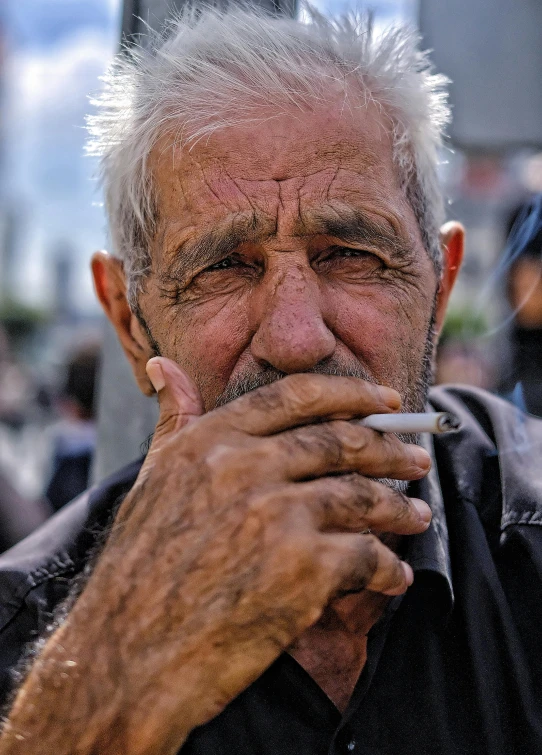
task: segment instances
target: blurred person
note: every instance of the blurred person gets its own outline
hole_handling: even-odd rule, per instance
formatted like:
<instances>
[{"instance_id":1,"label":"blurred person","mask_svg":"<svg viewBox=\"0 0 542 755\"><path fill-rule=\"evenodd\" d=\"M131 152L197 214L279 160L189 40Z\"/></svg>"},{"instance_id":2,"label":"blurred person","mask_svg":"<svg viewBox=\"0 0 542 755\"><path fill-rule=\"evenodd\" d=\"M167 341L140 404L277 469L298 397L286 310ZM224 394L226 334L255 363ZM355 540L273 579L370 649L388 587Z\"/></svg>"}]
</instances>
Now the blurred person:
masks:
<instances>
[{"instance_id":1,"label":"blurred person","mask_svg":"<svg viewBox=\"0 0 542 755\"><path fill-rule=\"evenodd\" d=\"M507 358L501 360L499 390L530 413L542 416L542 194L538 194L512 214L505 256L510 262L507 277L507 296L513 315L513 320L508 336L508 349Z\"/></svg>"},{"instance_id":2,"label":"blurred person","mask_svg":"<svg viewBox=\"0 0 542 755\"><path fill-rule=\"evenodd\" d=\"M68 361L65 380L59 404L63 419L54 429L52 471L45 495L55 512L88 487L92 462L96 444L95 399L95 388L99 357L99 346L95 344L88 344L76 351Z\"/></svg>"},{"instance_id":3,"label":"blurred person","mask_svg":"<svg viewBox=\"0 0 542 755\"><path fill-rule=\"evenodd\" d=\"M11 350L7 331L0 322L0 422L14 429L19 429L24 423L28 399L31 392L30 381L13 355Z\"/></svg>"},{"instance_id":4,"label":"blurred person","mask_svg":"<svg viewBox=\"0 0 542 755\"><path fill-rule=\"evenodd\" d=\"M437 358L435 376L435 384L460 383L487 389L492 385L490 363L481 350L474 345L462 340L450 340L439 346Z\"/></svg>"},{"instance_id":5,"label":"blurred person","mask_svg":"<svg viewBox=\"0 0 542 755\"><path fill-rule=\"evenodd\" d=\"M487 345L479 338L487 331L487 324L484 317L469 307L463 307L448 310L446 320L440 335L438 347L436 352L434 378L435 384L461 383L485 389L491 388L494 381L492 363Z\"/></svg>"},{"instance_id":6,"label":"blurred person","mask_svg":"<svg viewBox=\"0 0 542 755\"><path fill-rule=\"evenodd\" d=\"M115 257L98 252L92 260L96 290L145 394L158 396L160 416L148 454L57 513L41 530L0 559L0 678L4 696L18 686L0 741L0 755L157 753L262 755L358 752L400 755L538 755L542 750L542 680L538 636L542 615L542 501L539 478L542 423L492 395L472 388L433 389L428 397L434 348L463 253L463 228L454 222L443 225L443 203L436 177L437 150L448 115L441 78L433 77L410 32L401 29L376 37L366 17L332 22L313 13L308 25L239 10L223 14L209 9L173 22L165 41L116 63L92 131L101 154ZM459 433L431 438L377 433L355 421L371 413L421 412L431 407L454 412L463 424ZM11 673L28 642L41 634L23 676Z\"/></svg>"},{"instance_id":7,"label":"blurred person","mask_svg":"<svg viewBox=\"0 0 542 755\"><path fill-rule=\"evenodd\" d=\"M4 471L0 469L0 553L5 551L27 536L38 527L43 524L51 513L47 501L40 499L35 500L22 495L13 485Z\"/></svg>"},{"instance_id":8,"label":"blurred person","mask_svg":"<svg viewBox=\"0 0 542 755\"><path fill-rule=\"evenodd\" d=\"M14 483L11 466L15 452L6 455L6 448L11 448L13 431L19 431L25 421L25 415L28 407L30 383L12 356L7 332L0 323L0 505L0 552L5 551L24 538L47 519L51 511L46 501L23 495Z\"/></svg>"}]
</instances>

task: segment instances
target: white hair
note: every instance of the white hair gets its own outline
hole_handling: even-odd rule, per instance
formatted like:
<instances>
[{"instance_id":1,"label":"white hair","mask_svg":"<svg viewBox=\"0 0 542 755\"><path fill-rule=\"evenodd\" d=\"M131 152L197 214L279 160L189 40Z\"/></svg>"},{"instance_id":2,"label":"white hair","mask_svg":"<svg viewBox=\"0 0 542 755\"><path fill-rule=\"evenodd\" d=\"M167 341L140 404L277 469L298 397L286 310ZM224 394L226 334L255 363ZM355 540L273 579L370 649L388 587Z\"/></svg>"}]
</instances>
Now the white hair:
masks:
<instances>
[{"instance_id":1,"label":"white hair","mask_svg":"<svg viewBox=\"0 0 542 755\"><path fill-rule=\"evenodd\" d=\"M269 16L254 9L238 8L225 12L214 9L187 10L172 20L164 32L153 37L150 44L129 49L119 55L105 77L106 87L96 104L99 112L89 118L89 152L100 156L114 253L124 261L132 306L150 267L149 247L156 227L157 210L148 158L158 139L169 132L184 147L224 127L258 121L264 105L291 109L331 98L332 82L360 86L362 92L386 114L392 133L393 155L402 187L417 219L425 247L440 275L441 259L438 230L445 216L437 174L438 151L449 116L444 77L433 74L426 54L419 51L416 31L398 25L375 35L370 14L353 13L330 20L309 7L307 23Z\"/></svg>"}]
</instances>

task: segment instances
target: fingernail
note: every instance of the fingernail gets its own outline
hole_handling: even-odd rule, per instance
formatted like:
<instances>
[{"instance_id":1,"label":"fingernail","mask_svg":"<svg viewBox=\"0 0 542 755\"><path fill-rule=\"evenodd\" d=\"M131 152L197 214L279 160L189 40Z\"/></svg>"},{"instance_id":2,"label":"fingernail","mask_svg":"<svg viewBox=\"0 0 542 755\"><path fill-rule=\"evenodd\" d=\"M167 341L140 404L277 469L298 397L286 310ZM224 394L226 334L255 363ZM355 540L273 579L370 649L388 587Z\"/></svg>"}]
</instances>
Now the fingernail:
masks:
<instances>
[{"instance_id":1,"label":"fingernail","mask_svg":"<svg viewBox=\"0 0 542 755\"><path fill-rule=\"evenodd\" d=\"M408 586L412 585L412 584L414 580L414 574L412 569L409 564L405 562L401 562L402 567L404 572L406 581Z\"/></svg>"},{"instance_id":2,"label":"fingernail","mask_svg":"<svg viewBox=\"0 0 542 755\"><path fill-rule=\"evenodd\" d=\"M431 466L431 458L427 452L422 448L418 446L414 446L414 462L420 469L425 470L429 470Z\"/></svg>"},{"instance_id":3,"label":"fingernail","mask_svg":"<svg viewBox=\"0 0 542 755\"><path fill-rule=\"evenodd\" d=\"M428 504L424 501L420 499L412 498L411 500L418 512L423 522L430 523L432 516L432 512Z\"/></svg>"},{"instance_id":4,"label":"fingernail","mask_svg":"<svg viewBox=\"0 0 542 755\"><path fill-rule=\"evenodd\" d=\"M165 381L162 369L160 363L152 360L150 360L146 366L146 372L154 388L157 393L165 387Z\"/></svg>"},{"instance_id":5,"label":"fingernail","mask_svg":"<svg viewBox=\"0 0 542 755\"><path fill-rule=\"evenodd\" d=\"M401 399L399 394L395 390L388 387L379 385L377 386L379 394L383 402L389 407L393 409L399 409L401 406Z\"/></svg>"}]
</instances>

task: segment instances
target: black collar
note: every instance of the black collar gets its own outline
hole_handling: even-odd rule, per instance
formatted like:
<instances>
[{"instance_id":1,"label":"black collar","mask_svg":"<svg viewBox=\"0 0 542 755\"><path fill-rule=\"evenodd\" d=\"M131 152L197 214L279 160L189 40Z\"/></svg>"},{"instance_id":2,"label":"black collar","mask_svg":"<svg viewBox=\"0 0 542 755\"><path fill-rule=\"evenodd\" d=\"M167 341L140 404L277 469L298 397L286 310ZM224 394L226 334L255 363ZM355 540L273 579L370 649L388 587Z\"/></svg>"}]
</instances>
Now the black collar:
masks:
<instances>
[{"instance_id":1,"label":"black collar","mask_svg":"<svg viewBox=\"0 0 542 755\"><path fill-rule=\"evenodd\" d=\"M409 495L418 497L427 502L434 514L430 526L424 533L408 537L406 552L404 558L412 567L415 573L415 577L424 573L430 573L437 576L436 583L441 585L442 600L434 604L441 614L442 619L446 620L454 606L454 597L449 546L449 538L443 499L435 457L432 436L428 434L421 434L421 444L429 453L433 462L431 470L425 478L410 485L408 491Z\"/></svg>"}]
</instances>

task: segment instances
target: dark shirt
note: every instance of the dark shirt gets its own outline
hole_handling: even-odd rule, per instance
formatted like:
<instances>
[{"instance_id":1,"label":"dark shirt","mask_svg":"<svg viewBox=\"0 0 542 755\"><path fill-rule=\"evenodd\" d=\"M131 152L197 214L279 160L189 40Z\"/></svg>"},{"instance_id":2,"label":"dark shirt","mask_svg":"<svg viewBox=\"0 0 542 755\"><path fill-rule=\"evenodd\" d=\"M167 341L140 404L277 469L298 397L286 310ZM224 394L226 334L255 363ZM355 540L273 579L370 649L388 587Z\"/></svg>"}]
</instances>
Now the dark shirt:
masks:
<instances>
[{"instance_id":1,"label":"dark shirt","mask_svg":"<svg viewBox=\"0 0 542 755\"><path fill-rule=\"evenodd\" d=\"M464 423L459 433L432 438L435 465L429 477L409 489L430 503L435 517L424 534L406 538L406 557L415 569L415 581L404 596L394 599L368 636L368 659L347 709L343 716L312 679L287 653L282 656L213 720L193 732L181 750L182 755L312 755L351 753L370 755L536 755L542 754L542 669L540 645L542 634L542 421L521 414L513 406L480 391L462 388L435 389L430 394L434 409L453 411ZM13 682L10 671L22 653L25 643L39 636L50 622L53 609L66 596L75 577L81 572L97 539L104 534L120 501L132 485L140 464L133 464L60 512L38 532L0 558L0 686L4 698Z\"/></svg>"}]
</instances>

